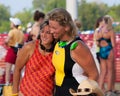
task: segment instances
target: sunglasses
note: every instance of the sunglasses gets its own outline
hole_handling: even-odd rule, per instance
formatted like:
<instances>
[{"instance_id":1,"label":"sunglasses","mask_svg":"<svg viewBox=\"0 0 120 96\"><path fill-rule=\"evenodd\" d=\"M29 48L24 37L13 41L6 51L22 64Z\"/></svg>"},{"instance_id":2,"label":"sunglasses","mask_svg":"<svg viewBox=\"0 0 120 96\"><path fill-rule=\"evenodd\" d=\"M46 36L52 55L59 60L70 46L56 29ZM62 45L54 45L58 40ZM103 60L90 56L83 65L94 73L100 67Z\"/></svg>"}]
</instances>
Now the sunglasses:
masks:
<instances>
[{"instance_id":1,"label":"sunglasses","mask_svg":"<svg viewBox=\"0 0 120 96\"><path fill-rule=\"evenodd\" d=\"M85 88L83 89L78 89L77 92L91 92L93 90L89 88Z\"/></svg>"}]
</instances>

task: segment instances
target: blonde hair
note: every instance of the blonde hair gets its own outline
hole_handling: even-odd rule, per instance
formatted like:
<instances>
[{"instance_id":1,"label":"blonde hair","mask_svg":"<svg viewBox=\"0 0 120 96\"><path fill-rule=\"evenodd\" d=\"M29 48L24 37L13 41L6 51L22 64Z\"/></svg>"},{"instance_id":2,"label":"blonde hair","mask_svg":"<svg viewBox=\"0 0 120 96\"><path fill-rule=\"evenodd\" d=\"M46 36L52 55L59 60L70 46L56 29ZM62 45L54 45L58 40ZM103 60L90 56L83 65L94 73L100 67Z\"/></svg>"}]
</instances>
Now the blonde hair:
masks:
<instances>
[{"instance_id":1,"label":"blonde hair","mask_svg":"<svg viewBox=\"0 0 120 96\"><path fill-rule=\"evenodd\" d=\"M46 15L48 15L48 19L51 20L57 21L61 26L68 26L69 27L68 34L72 37L74 38L77 34L77 30L71 16L69 13L69 12L62 8L56 8L54 9L50 12Z\"/></svg>"},{"instance_id":2,"label":"blonde hair","mask_svg":"<svg viewBox=\"0 0 120 96\"><path fill-rule=\"evenodd\" d=\"M113 24L113 18L111 16L107 15L105 15L103 19L107 25L107 27L108 31L113 29L112 22Z\"/></svg>"}]
</instances>

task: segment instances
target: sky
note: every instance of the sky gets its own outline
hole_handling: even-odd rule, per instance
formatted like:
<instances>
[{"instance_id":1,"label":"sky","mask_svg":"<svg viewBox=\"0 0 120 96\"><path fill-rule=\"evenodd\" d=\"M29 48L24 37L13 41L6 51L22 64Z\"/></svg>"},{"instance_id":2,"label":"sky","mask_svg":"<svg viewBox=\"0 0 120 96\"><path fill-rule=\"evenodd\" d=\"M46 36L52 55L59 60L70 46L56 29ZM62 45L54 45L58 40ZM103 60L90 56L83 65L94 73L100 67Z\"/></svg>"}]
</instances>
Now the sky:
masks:
<instances>
[{"instance_id":1,"label":"sky","mask_svg":"<svg viewBox=\"0 0 120 96\"><path fill-rule=\"evenodd\" d=\"M34 0L0 0L0 4L4 4L6 6L10 6L10 11L12 15L13 15L18 12L23 10L24 8L28 9L32 7L32 1ZM110 6L120 4L120 0L86 0L87 2L91 2L95 1L99 3L102 2L108 4Z\"/></svg>"},{"instance_id":2,"label":"sky","mask_svg":"<svg viewBox=\"0 0 120 96\"><path fill-rule=\"evenodd\" d=\"M0 4L4 4L6 6L10 6L10 11L12 15L13 15L18 12L23 10L24 8L28 9L32 7L32 0L0 0Z\"/></svg>"}]
</instances>

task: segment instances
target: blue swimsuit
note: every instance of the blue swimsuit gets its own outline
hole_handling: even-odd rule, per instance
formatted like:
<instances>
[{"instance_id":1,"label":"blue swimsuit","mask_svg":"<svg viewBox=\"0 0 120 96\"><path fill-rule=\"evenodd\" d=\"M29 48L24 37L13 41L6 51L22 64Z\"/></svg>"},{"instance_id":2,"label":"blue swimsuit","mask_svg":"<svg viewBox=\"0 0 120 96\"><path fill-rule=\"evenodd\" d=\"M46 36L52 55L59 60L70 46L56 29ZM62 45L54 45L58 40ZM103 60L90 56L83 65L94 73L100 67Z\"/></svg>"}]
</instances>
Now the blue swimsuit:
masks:
<instances>
[{"instance_id":1,"label":"blue swimsuit","mask_svg":"<svg viewBox=\"0 0 120 96\"><path fill-rule=\"evenodd\" d=\"M100 57L103 59L108 59L108 57L112 48L111 40L109 39L103 38L103 37L99 39L98 42L102 42L100 41L104 40L109 44L107 46L103 47L100 46Z\"/></svg>"}]
</instances>

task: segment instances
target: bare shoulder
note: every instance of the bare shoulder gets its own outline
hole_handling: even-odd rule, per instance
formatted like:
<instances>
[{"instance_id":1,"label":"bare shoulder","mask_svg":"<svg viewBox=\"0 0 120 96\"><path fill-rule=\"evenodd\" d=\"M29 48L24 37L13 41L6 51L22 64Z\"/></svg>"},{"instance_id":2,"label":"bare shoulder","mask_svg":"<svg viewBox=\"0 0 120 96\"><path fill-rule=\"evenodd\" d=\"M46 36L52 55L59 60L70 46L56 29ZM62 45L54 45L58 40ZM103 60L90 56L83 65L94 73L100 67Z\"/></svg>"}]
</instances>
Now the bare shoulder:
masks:
<instances>
[{"instance_id":1,"label":"bare shoulder","mask_svg":"<svg viewBox=\"0 0 120 96\"><path fill-rule=\"evenodd\" d=\"M79 51L84 49L88 49L87 45L83 42L83 41L79 40L75 42L78 44L78 45L75 50L77 51L78 49Z\"/></svg>"},{"instance_id":2,"label":"bare shoulder","mask_svg":"<svg viewBox=\"0 0 120 96\"><path fill-rule=\"evenodd\" d=\"M115 33L113 29L111 30L109 31L111 32L109 32L111 36L115 35Z\"/></svg>"},{"instance_id":3,"label":"bare shoulder","mask_svg":"<svg viewBox=\"0 0 120 96\"><path fill-rule=\"evenodd\" d=\"M19 50L19 52L23 53L27 53L25 54L33 52L35 47L35 41L31 41L27 43Z\"/></svg>"},{"instance_id":4,"label":"bare shoulder","mask_svg":"<svg viewBox=\"0 0 120 96\"><path fill-rule=\"evenodd\" d=\"M73 55L74 54L78 54L80 56L81 54L81 57L83 53L85 55L90 53L90 51L88 47L83 41L79 40L74 42L78 43L77 44L77 47L73 50L71 51Z\"/></svg>"},{"instance_id":5,"label":"bare shoulder","mask_svg":"<svg viewBox=\"0 0 120 96\"><path fill-rule=\"evenodd\" d=\"M35 24L34 24L32 28L33 32L34 31L39 29L39 25Z\"/></svg>"},{"instance_id":6,"label":"bare shoulder","mask_svg":"<svg viewBox=\"0 0 120 96\"><path fill-rule=\"evenodd\" d=\"M90 64L88 63L92 64L93 63L93 59L92 55L89 48L88 47L83 41L77 41L78 45L74 50L71 50L71 57L72 57L74 61L78 62L78 64L79 64L83 67L85 66L83 65L87 65ZM90 62L92 62L92 63L90 63Z\"/></svg>"},{"instance_id":7,"label":"bare shoulder","mask_svg":"<svg viewBox=\"0 0 120 96\"><path fill-rule=\"evenodd\" d=\"M35 46L35 41L31 41L27 43L24 45L24 48L28 49L32 49L30 48Z\"/></svg>"}]
</instances>

